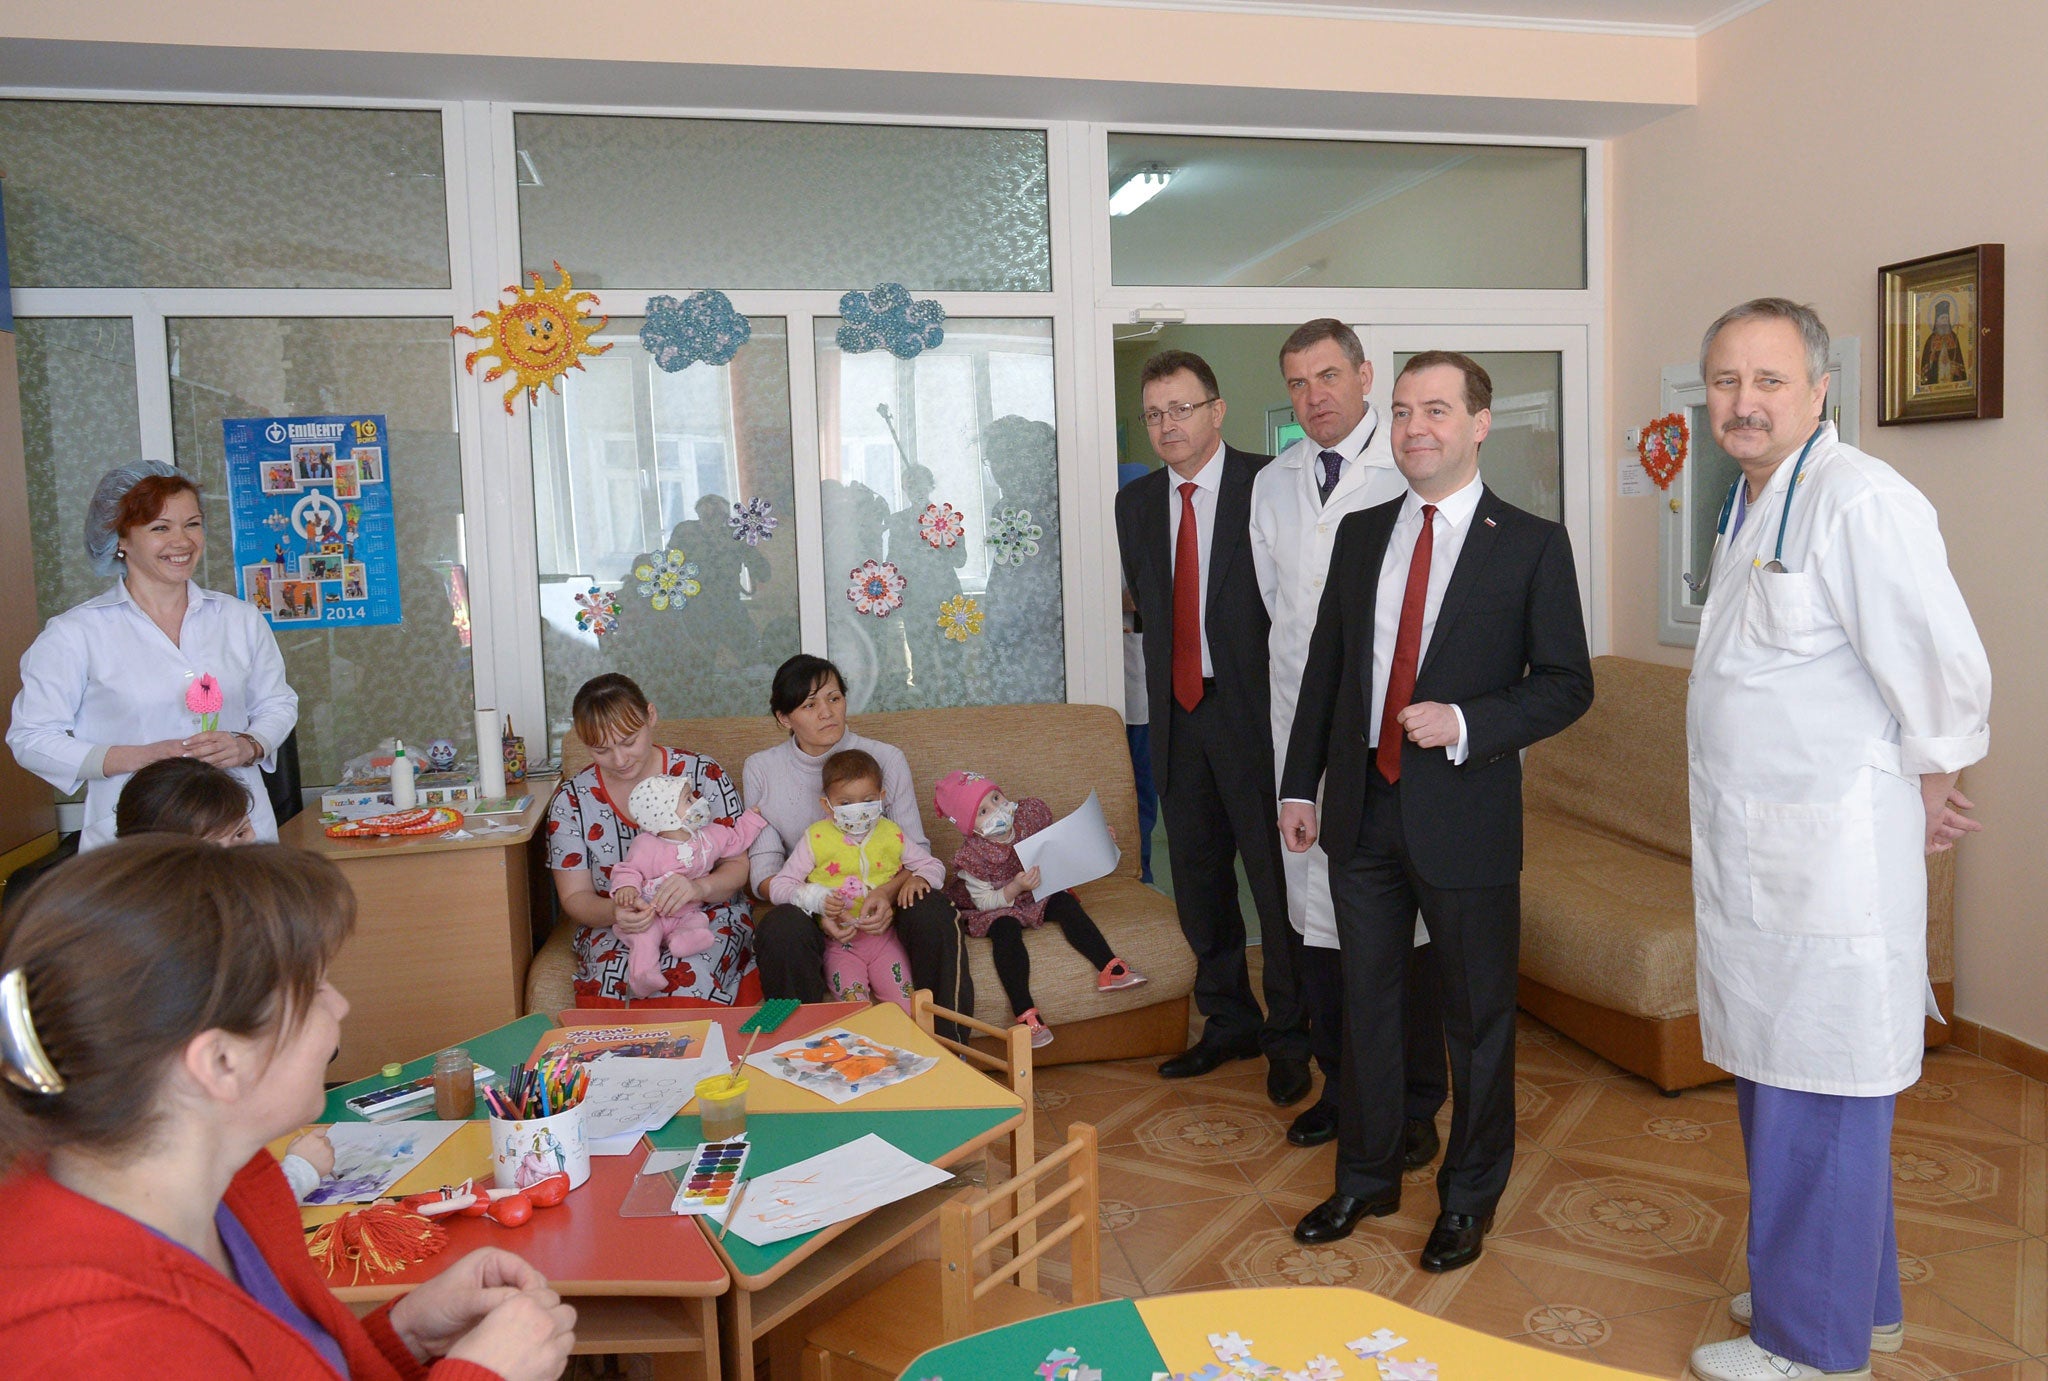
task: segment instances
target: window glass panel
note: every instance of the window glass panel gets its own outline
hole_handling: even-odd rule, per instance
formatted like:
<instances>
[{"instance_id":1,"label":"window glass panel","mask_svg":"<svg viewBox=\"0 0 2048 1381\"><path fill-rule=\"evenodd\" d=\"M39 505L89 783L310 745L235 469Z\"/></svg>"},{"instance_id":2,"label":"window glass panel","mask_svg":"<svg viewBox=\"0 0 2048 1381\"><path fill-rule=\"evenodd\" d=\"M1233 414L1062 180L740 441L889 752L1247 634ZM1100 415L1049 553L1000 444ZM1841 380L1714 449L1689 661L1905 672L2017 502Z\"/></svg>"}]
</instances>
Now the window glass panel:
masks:
<instances>
[{"instance_id":1,"label":"window glass panel","mask_svg":"<svg viewBox=\"0 0 2048 1381\"><path fill-rule=\"evenodd\" d=\"M403 623L389 626L277 628L290 683L301 697L297 740L306 785L333 784L343 763L393 735L418 744L446 736L468 753L474 749L474 700L463 548L463 493L454 404L454 348L447 319L276 319L174 319L167 323L177 458L180 467L200 480L208 507L208 544L201 584L229 592L237 586L224 464L222 420L234 417L380 413L388 420L388 475L398 526Z\"/></svg>"},{"instance_id":2,"label":"window glass panel","mask_svg":"<svg viewBox=\"0 0 2048 1381\"><path fill-rule=\"evenodd\" d=\"M819 318L816 323L828 651L845 672L853 710L1061 701L1066 694L1051 322L1043 320L948 320L943 345L906 362L884 351L847 354L836 345L837 318ZM871 560L893 564L904 580L900 604L885 616L861 612L849 597L853 571ZM949 505L963 516L964 534L953 547L933 547L920 532L919 518L931 504ZM991 539L993 528L1006 514L1018 532L1035 526L1035 551ZM951 603L964 616L963 639L950 638L940 625L942 609Z\"/></svg>"},{"instance_id":3,"label":"window glass panel","mask_svg":"<svg viewBox=\"0 0 2048 1381\"><path fill-rule=\"evenodd\" d=\"M529 268L565 263L581 286L851 289L898 280L919 291L1046 291L1051 287L1045 138L1041 131L660 118L524 114L515 118L522 256Z\"/></svg>"},{"instance_id":4,"label":"window glass panel","mask_svg":"<svg viewBox=\"0 0 2048 1381\"><path fill-rule=\"evenodd\" d=\"M660 369L639 343L640 320L615 319L595 340L613 347L563 377L560 395L545 393L531 415L546 696L551 751L569 727L573 697L586 679L610 670L632 675L664 716L689 717L761 713L773 669L801 647L786 321L781 318L751 318L752 336L726 367L697 363L673 374ZM639 565L662 561L669 550L681 550L700 592L659 611L640 590ZM750 545L731 525L735 504L765 499L775 525L765 540ZM593 584L618 602L617 627L603 635L577 625Z\"/></svg>"},{"instance_id":5,"label":"window glass panel","mask_svg":"<svg viewBox=\"0 0 2048 1381\"><path fill-rule=\"evenodd\" d=\"M1563 457L1561 420L1562 356L1552 351L1519 351L1511 352L1473 352L1470 357L1486 370L1493 383L1491 430L1481 449L1480 466L1483 482L1506 502L1553 521L1563 521ZM1396 376L1415 352L1398 352L1393 361Z\"/></svg>"},{"instance_id":6,"label":"window glass panel","mask_svg":"<svg viewBox=\"0 0 2048 1381\"><path fill-rule=\"evenodd\" d=\"M1718 444L1704 403L1687 407L1690 444L1683 480L1691 542L1685 571L1698 572L1706 566L1713 550L1722 501L1740 471L1739 464ZM1684 586L1681 597L1696 608L1706 603L1706 589L1696 590Z\"/></svg>"},{"instance_id":7,"label":"window glass panel","mask_svg":"<svg viewBox=\"0 0 2048 1381\"><path fill-rule=\"evenodd\" d=\"M1111 219L1112 277L1116 284L1574 289L1585 287L1585 161L1582 149L1114 134L1108 138L1111 191L1145 170L1169 170L1168 186L1139 208Z\"/></svg>"},{"instance_id":8,"label":"window glass panel","mask_svg":"<svg viewBox=\"0 0 2048 1381\"><path fill-rule=\"evenodd\" d=\"M93 571L84 551L83 525L86 509L100 477L108 468L140 458L133 327L128 318L98 319L19 319L15 322L31 540L39 618L45 621L105 589L110 582Z\"/></svg>"},{"instance_id":9,"label":"window glass panel","mask_svg":"<svg viewBox=\"0 0 2048 1381\"><path fill-rule=\"evenodd\" d=\"M441 123L439 112L98 102L0 101L0 146L6 160L9 252L15 286L302 287L447 287L450 283Z\"/></svg>"}]
</instances>

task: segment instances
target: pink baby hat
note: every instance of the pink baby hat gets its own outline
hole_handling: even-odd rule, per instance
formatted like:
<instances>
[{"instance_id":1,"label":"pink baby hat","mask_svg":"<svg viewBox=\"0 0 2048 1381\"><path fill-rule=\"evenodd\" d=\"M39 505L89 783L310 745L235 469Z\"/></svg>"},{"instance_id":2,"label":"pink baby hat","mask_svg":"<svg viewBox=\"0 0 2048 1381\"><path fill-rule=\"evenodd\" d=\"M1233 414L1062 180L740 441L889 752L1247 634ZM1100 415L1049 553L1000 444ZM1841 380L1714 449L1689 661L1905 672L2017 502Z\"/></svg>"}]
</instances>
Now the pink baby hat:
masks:
<instances>
[{"instance_id":1,"label":"pink baby hat","mask_svg":"<svg viewBox=\"0 0 2048 1381\"><path fill-rule=\"evenodd\" d=\"M937 811L965 835L973 835L976 812L984 798L999 789L995 782L981 774L956 770L943 776L934 787L934 800Z\"/></svg>"}]
</instances>

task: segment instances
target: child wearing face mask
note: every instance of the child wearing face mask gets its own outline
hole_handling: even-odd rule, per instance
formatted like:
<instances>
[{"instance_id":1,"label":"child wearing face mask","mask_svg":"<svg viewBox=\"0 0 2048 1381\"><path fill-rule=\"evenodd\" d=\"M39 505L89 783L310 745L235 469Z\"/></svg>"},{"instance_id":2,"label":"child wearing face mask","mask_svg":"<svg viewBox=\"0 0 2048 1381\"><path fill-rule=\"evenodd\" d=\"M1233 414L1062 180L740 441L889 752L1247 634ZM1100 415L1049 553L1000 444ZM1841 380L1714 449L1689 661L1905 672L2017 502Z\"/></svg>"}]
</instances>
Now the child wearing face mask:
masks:
<instances>
[{"instance_id":1,"label":"child wearing face mask","mask_svg":"<svg viewBox=\"0 0 2048 1381\"><path fill-rule=\"evenodd\" d=\"M905 950L892 929L894 908L911 906L943 881L943 869L932 855L884 815L883 769L868 752L849 748L830 756L822 766L820 804L830 816L809 826L766 889L771 903L793 904L817 916L828 938L824 962L827 984L840 1001L891 1001L909 1013L914 986ZM878 909L871 896L889 904Z\"/></svg>"},{"instance_id":2,"label":"child wearing face mask","mask_svg":"<svg viewBox=\"0 0 2048 1381\"><path fill-rule=\"evenodd\" d=\"M723 860L744 853L766 824L758 811L746 810L730 825L715 823L711 801L695 793L685 778L659 775L641 781L628 796L627 814L638 829L623 860L612 869L609 880L614 911L614 931L628 952L627 987L636 997L653 997L668 989L661 967L662 951L681 957L706 953L716 944L702 901L694 899L671 911L657 911L652 897L670 875L694 880L704 878Z\"/></svg>"},{"instance_id":3,"label":"child wearing face mask","mask_svg":"<svg viewBox=\"0 0 2048 1381\"><path fill-rule=\"evenodd\" d=\"M991 940L995 966L1018 1023L1029 1028L1033 1047L1048 1045L1055 1037L1040 1017L1029 987L1030 966L1022 930L1053 922L1078 952L1098 969L1097 991L1116 991L1144 983L1148 980L1114 955L1105 937L1071 892L1062 891L1042 900L1031 896L1041 879L1038 869L1024 869L1013 845L1052 824L1050 808L1038 797L1011 802L993 781L979 774L956 770L947 774L935 787L935 808L967 838L953 860L955 879L945 892L959 910L971 936Z\"/></svg>"}]
</instances>

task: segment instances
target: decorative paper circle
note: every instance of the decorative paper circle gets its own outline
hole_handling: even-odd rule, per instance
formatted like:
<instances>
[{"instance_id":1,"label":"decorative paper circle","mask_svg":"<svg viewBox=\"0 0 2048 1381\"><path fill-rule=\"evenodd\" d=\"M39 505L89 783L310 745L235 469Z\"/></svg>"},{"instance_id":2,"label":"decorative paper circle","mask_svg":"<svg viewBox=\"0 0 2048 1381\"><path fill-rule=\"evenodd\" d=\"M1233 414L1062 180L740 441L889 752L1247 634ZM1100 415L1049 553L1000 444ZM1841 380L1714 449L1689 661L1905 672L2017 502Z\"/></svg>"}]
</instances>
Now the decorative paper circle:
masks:
<instances>
[{"instance_id":1,"label":"decorative paper circle","mask_svg":"<svg viewBox=\"0 0 2048 1381\"><path fill-rule=\"evenodd\" d=\"M992 520L987 537L987 545L996 564L1021 566L1027 558L1039 554L1039 540L1045 536L1042 527L1032 521L1028 510L1004 508Z\"/></svg>"},{"instance_id":2,"label":"decorative paper circle","mask_svg":"<svg viewBox=\"0 0 2048 1381\"><path fill-rule=\"evenodd\" d=\"M510 416L514 397L522 386L534 400L541 384L557 391L559 377L570 368L582 369L581 356L608 352L613 344L591 345L591 337L608 322L608 317L589 318L585 313L585 303L594 308L599 302L592 292L574 292L572 276L557 262L553 265L562 278L558 287L548 288L538 270L531 273L533 289L508 284L504 291L514 296L495 310L479 310L474 316L485 323L482 330L460 325L451 332L483 342L465 357L464 368L473 375L480 357L497 360L482 377L486 384L510 375L516 380L503 396L504 411Z\"/></svg>"},{"instance_id":3,"label":"decorative paper circle","mask_svg":"<svg viewBox=\"0 0 2048 1381\"><path fill-rule=\"evenodd\" d=\"M445 807L415 809L337 823L327 827L325 833L332 838L357 838L430 835L442 833L460 827L464 818L461 812Z\"/></svg>"},{"instance_id":4,"label":"decorative paper circle","mask_svg":"<svg viewBox=\"0 0 2048 1381\"><path fill-rule=\"evenodd\" d=\"M734 503L732 515L727 520L734 540L746 542L751 547L771 537L779 523L772 511L772 504L764 498L754 497L742 503Z\"/></svg>"},{"instance_id":5,"label":"decorative paper circle","mask_svg":"<svg viewBox=\"0 0 2048 1381\"><path fill-rule=\"evenodd\" d=\"M579 607L576 616L578 630L589 632L600 638L616 630L619 620L620 606L614 594L592 584L587 591L576 596L575 601Z\"/></svg>"},{"instance_id":6,"label":"decorative paper circle","mask_svg":"<svg viewBox=\"0 0 2048 1381\"><path fill-rule=\"evenodd\" d=\"M645 560L636 565L632 574L639 581L638 592L657 612L684 607L690 599L701 593L702 587L697 578L698 569L695 563L687 560L683 551L671 548L659 561Z\"/></svg>"},{"instance_id":7,"label":"decorative paper circle","mask_svg":"<svg viewBox=\"0 0 2048 1381\"><path fill-rule=\"evenodd\" d=\"M843 295L839 305L843 323L835 335L840 348L848 353L864 353L884 348L900 358L911 359L943 342L945 311L935 299L913 300L907 288L900 283L882 283L870 292L851 291Z\"/></svg>"},{"instance_id":8,"label":"decorative paper circle","mask_svg":"<svg viewBox=\"0 0 2048 1381\"><path fill-rule=\"evenodd\" d=\"M678 372L699 361L718 366L727 365L752 336L749 320L735 309L725 294L716 290L702 290L681 301L667 294L650 297L640 340L657 365L666 372Z\"/></svg>"},{"instance_id":9,"label":"decorative paper circle","mask_svg":"<svg viewBox=\"0 0 2048 1381\"><path fill-rule=\"evenodd\" d=\"M976 600L964 594L955 596L943 602L936 620L946 638L963 644L969 637L981 634L984 624L984 613Z\"/></svg>"},{"instance_id":10,"label":"decorative paper circle","mask_svg":"<svg viewBox=\"0 0 2048 1381\"><path fill-rule=\"evenodd\" d=\"M900 605L907 582L895 563L868 560L849 573L851 582L846 595L859 613L885 618Z\"/></svg>"},{"instance_id":11,"label":"decorative paper circle","mask_svg":"<svg viewBox=\"0 0 2048 1381\"><path fill-rule=\"evenodd\" d=\"M933 548L953 548L964 535L964 515L949 504L930 504L919 517L918 525L921 536Z\"/></svg>"},{"instance_id":12,"label":"decorative paper circle","mask_svg":"<svg viewBox=\"0 0 2048 1381\"><path fill-rule=\"evenodd\" d=\"M1689 453L1689 427L1683 414L1674 412L1654 420L1642 429L1637 447L1640 463L1647 474L1660 490L1666 490L1681 471Z\"/></svg>"}]
</instances>

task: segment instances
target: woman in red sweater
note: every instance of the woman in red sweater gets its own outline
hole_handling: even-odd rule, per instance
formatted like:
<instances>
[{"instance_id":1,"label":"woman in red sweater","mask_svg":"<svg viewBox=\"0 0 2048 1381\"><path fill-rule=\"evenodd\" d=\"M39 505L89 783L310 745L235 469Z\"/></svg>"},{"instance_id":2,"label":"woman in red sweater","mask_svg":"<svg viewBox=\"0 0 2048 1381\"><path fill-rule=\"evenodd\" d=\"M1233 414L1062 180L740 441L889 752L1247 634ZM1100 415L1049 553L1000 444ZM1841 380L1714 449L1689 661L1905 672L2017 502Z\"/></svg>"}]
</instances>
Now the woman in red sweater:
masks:
<instances>
[{"instance_id":1,"label":"woman in red sweater","mask_svg":"<svg viewBox=\"0 0 2048 1381\"><path fill-rule=\"evenodd\" d=\"M329 962L353 926L354 900L337 869L317 857L269 844L228 851L204 841L153 835L119 841L46 874L14 910L0 943L0 1366L11 1380L50 1377L392 1381L429 1375L436 1381L554 1381L573 1343L574 1313L522 1259L497 1249L479 1250L360 1322L332 1293L306 1254L295 1200L267 1143L318 1116L346 1000L324 980Z\"/></svg>"}]
</instances>

